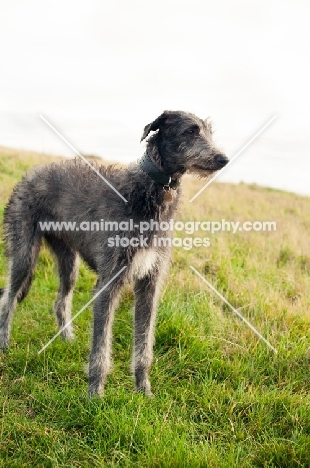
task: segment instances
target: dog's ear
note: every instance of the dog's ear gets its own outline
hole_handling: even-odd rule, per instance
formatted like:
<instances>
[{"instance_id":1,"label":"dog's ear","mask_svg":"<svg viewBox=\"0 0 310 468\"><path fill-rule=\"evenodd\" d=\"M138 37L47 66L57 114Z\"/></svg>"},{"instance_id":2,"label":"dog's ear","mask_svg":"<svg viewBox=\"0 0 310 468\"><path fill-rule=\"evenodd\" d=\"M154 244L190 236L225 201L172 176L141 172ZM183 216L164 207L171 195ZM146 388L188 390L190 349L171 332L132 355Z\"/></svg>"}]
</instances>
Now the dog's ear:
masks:
<instances>
[{"instance_id":1,"label":"dog's ear","mask_svg":"<svg viewBox=\"0 0 310 468\"><path fill-rule=\"evenodd\" d=\"M169 114L167 111L165 111L155 120L151 123L145 126L143 134L140 141L141 142L146 138L151 131L155 131L161 128L165 122Z\"/></svg>"},{"instance_id":2,"label":"dog's ear","mask_svg":"<svg viewBox=\"0 0 310 468\"><path fill-rule=\"evenodd\" d=\"M211 135L213 134L213 129L212 122L210 117L209 117L204 120L204 122L205 126Z\"/></svg>"}]
</instances>

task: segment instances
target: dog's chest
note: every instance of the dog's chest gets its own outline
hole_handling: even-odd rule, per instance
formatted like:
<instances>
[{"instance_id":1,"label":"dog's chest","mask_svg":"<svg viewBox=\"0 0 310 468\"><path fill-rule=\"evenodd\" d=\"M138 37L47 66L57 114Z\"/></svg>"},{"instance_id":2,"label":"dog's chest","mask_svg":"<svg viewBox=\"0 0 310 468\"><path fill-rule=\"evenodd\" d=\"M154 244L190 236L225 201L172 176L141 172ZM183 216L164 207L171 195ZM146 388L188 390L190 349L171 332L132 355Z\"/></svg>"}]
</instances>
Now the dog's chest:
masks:
<instances>
[{"instance_id":1,"label":"dog's chest","mask_svg":"<svg viewBox=\"0 0 310 468\"><path fill-rule=\"evenodd\" d=\"M153 249L142 249L137 251L134 256L132 260L130 272L130 276L134 279L140 279L146 276L151 270L154 266L158 258L158 253Z\"/></svg>"}]
</instances>

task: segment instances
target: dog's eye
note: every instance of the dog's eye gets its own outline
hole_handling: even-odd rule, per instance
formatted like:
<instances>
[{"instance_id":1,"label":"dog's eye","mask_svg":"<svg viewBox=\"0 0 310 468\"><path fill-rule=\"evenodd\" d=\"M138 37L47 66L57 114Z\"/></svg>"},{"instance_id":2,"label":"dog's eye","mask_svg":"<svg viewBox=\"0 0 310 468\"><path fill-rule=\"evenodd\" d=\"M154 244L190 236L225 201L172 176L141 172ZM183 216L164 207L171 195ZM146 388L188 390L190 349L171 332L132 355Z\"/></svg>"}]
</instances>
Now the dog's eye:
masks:
<instances>
[{"instance_id":1,"label":"dog's eye","mask_svg":"<svg viewBox=\"0 0 310 468\"><path fill-rule=\"evenodd\" d=\"M192 127L188 129L184 132L188 135L198 135L199 133L199 128L197 127Z\"/></svg>"}]
</instances>

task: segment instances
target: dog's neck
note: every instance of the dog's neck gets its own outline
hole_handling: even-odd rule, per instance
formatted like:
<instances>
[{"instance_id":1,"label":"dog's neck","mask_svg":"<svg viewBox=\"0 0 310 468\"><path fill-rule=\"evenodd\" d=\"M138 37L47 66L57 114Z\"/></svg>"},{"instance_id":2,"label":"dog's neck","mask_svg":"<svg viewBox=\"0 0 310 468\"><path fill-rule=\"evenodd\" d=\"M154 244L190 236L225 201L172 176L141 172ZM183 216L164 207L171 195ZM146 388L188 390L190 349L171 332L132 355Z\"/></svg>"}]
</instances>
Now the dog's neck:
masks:
<instances>
[{"instance_id":1,"label":"dog's neck","mask_svg":"<svg viewBox=\"0 0 310 468\"><path fill-rule=\"evenodd\" d=\"M161 169L160 170L155 163L151 158L147 150L146 150L143 156L140 160L140 166L143 171L151 178L156 182L163 186L167 190L171 189L176 190L180 184L180 180L177 178L173 178L167 174Z\"/></svg>"}]
</instances>

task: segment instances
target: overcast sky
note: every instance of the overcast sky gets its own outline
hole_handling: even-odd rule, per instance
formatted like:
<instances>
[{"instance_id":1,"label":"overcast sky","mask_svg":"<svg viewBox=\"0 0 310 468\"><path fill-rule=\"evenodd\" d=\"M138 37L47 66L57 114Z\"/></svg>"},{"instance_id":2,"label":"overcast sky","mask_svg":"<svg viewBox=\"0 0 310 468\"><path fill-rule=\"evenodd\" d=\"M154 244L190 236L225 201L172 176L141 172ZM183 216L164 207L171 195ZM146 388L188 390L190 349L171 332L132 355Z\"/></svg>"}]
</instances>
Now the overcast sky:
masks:
<instances>
[{"instance_id":1,"label":"overcast sky","mask_svg":"<svg viewBox=\"0 0 310 468\"><path fill-rule=\"evenodd\" d=\"M230 166L222 179L251 181L310 194L309 117L310 112L309 31L309 2L301 0L289 1L262 0L250 2L246 1L160 0L153 2L139 0L93 1L55 0L51 2L32 0L0 1L0 144L62 154L73 154L37 117L40 112L52 121L81 152L98 154L106 158L128 162L142 156L143 148L139 142L143 127L166 109L191 111L202 117L211 116L216 129L215 138L229 155L233 156L274 114L279 116L262 135Z\"/></svg>"}]
</instances>

